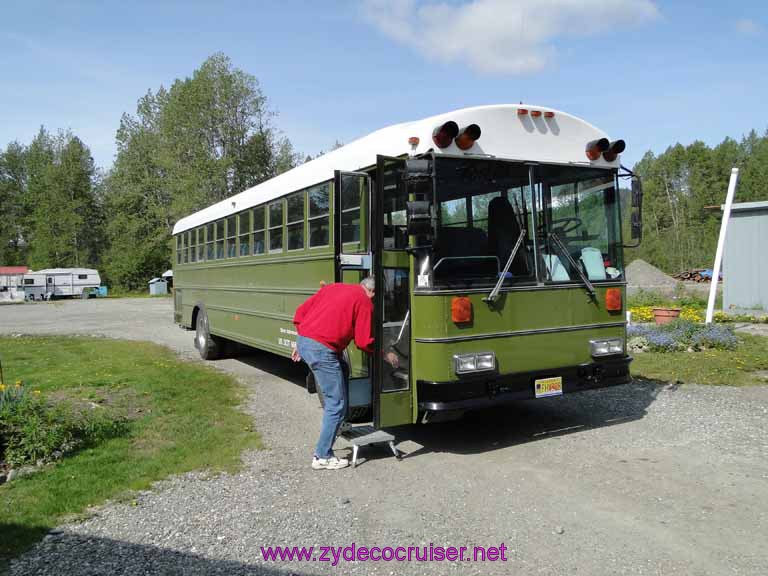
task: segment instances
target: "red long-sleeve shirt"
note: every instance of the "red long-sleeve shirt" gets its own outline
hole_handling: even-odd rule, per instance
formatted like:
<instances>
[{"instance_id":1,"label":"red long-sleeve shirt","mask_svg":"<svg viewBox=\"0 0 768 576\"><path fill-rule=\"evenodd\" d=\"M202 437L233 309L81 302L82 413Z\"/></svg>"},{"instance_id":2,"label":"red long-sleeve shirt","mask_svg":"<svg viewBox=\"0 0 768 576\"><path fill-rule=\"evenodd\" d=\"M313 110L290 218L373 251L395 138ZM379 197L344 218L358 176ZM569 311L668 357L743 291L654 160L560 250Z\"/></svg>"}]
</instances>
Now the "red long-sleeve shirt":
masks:
<instances>
[{"instance_id":1,"label":"red long-sleeve shirt","mask_svg":"<svg viewBox=\"0 0 768 576\"><path fill-rule=\"evenodd\" d=\"M349 345L353 338L357 347L367 352L372 352L374 339L371 335L371 320L373 309L371 300L362 286L349 284L335 283L322 288L297 308L293 321L299 335L312 339L340 353Z\"/></svg>"}]
</instances>

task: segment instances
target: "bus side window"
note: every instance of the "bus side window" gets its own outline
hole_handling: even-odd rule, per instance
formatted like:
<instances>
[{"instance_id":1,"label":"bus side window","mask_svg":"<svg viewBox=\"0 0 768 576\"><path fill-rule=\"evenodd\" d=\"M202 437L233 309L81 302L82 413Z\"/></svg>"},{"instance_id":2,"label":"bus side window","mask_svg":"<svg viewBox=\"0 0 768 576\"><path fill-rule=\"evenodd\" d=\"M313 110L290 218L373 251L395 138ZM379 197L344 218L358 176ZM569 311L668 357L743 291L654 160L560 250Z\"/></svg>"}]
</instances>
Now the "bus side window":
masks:
<instances>
[{"instance_id":1,"label":"bus side window","mask_svg":"<svg viewBox=\"0 0 768 576\"><path fill-rule=\"evenodd\" d=\"M309 189L308 195L309 201L308 217L309 223L309 248L329 246L329 215L330 189L329 182Z\"/></svg>"},{"instance_id":2,"label":"bus side window","mask_svg":"<svg viewBox=\"0 0 768 576\"><path fill-rule=\"evenodd\" d=\"M216 222L216 250L215 259L224 259L224 247L225 229L224 231L225 224L224 220L219 220L221 221Z\"/></svg>"},{"instance_id":3,"label":"bus side window","mask_svg":"<svg viewBox=\"0 0 768 576\"><path fill-rule=\"evenodd\" d=\"M239 256L246 256L250 254L250 237L249 233L251 229L250 219L251 211L247 211L239 214L239 240L238 238L239 245L238 252Z\"/></svg>"},{"instance_id":4,"label":"bus side window","mask_svg":"<svg viewBox=\"0 0 768 576\"><path fill-rule=\"evenodd\" d=\"M269 205L269 252L282 252L283 248L283 201L281 200Z\"/></svg>"},{"instance_id":5,"label":"bus side window","mask_svg":"<svg viewBox=\"0 0 768 576\"><path fill-rule=\"evenodd\" d=\"M265 253L265 206L259 206L253 210L253 220L252 224L253 234L253 254L257 255Z\"/></svg>"},{"instance_id":6,"label":"bus side window","mask_svg":"<svg viewBox=\"0 0 768 576\"><path fill-rule=\"evenodd\" d=\"M214 247L214 234L215 224L211 223L207 225L206 238L206 244L207 252L206 259L210 261L215 258Z\"/></svg>"}]
</instances>

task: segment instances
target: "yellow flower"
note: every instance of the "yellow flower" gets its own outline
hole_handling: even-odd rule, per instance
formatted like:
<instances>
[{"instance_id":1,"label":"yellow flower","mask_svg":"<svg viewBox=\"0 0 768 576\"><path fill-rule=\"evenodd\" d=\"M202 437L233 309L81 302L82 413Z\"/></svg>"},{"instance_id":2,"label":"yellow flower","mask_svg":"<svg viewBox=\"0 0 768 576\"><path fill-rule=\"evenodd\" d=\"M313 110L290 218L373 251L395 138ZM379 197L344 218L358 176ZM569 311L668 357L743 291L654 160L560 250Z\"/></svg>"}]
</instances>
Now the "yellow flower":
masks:
<instances>
[{"instance_id":1,"label":"yellow flower","mask_svg":"<svg viewBox=\"0 0 768 576\"><path fill-rule=\"evenodd\" d=\"M6 388L6 386L4 384L0 383L0 392L4 391Z\"/></svg>"},{"instance_id":2,"label":"yellow flower","mask_svg":"<svg viewBox=\"0 0 768 576\"><path fill-rule=\"evenodd\" d=\"M36 396L40 396L41 394L40 390L34 390L33 393Z\"/></svg>"}]
</instances>

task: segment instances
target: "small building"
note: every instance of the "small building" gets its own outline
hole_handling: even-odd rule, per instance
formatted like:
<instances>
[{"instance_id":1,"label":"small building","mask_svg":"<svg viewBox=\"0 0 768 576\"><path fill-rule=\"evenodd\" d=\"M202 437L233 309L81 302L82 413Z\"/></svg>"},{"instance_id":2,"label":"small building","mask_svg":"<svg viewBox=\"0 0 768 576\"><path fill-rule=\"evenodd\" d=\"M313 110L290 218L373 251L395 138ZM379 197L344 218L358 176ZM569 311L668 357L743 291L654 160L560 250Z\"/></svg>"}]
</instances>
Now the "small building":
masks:
<instances>
[{"instance_id":1,"label":"small building","mask_svg":"<svg viewBox=\"0 0 768 576\"><path fill-rule=\"evenodd\" d=\"M24 274L28 272L28 266L0 266L0 300L24 300L24 293L22 285L22 279Z\"/></svg>"},{"instance_id":2,"label":"small building","mask_svg":"<svg viewBox=\"0 0 768 576\"><path fill-rule=\"evenodd\" d=\"M723 258L723 307L725 311L736 309L753 310L768 310L768 200L759 202L734 203L728 225Z\"/></svg>"},{"instance_id":3,"label":"small building","mask_svg":"<svg viewBox=\"0 0 768 576\"><path fill-rule=\"evenodd\" d=\"M154 278L148 282L150 295L156 296L159 295L166 295L168 292L167 287L167 283L162 277Z\"/></svg>"}]
</instances>

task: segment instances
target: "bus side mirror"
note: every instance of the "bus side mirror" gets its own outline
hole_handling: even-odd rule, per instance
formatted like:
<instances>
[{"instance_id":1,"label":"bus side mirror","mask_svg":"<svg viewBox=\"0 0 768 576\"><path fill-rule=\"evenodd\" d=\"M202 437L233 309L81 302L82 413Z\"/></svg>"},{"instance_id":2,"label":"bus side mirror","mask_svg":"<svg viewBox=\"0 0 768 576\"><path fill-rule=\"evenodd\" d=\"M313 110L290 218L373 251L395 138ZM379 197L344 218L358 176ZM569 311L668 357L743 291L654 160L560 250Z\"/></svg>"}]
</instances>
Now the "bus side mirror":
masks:
<instances>
[{"instance_id":1,"label":"bus side mirror","mask_svg":"<svg viewBox=\"0 0 768 576\"><path fill-rule=\"evenodd\" d=\"M639 245L642 238L642 231L643 227L642 218L642 208L643 192L641 179L637 176L633 176L632 180L631 195L631 205L632 209L630 227L631 238L638 241L635 246Z\"/></svg>"},{"instance_id":2,"label":"bus side mirror","mask_svg":"<svg viewBox=\"0 0 768 576\"><path fill-rule=\"evenodd\" d=\"M631 206L634 208L641 208L642 204L643 193L642 186L642 180L637 176L632 177L631 194Z\"/></svg>"},{"instance_id":3,"label":"bus side mirror","mask_svg":"<svg viewBox=\"0 0 768 576\"><path fill-rule=\"evenodd\" d=\"M431 203L428 201L410 201L406 203L407 225L407 229L408 235L432 235L431 212Z\"/></svg>"}]
</instances>

